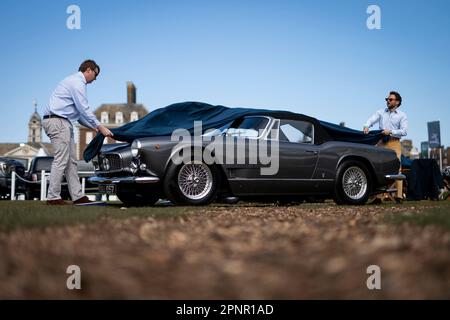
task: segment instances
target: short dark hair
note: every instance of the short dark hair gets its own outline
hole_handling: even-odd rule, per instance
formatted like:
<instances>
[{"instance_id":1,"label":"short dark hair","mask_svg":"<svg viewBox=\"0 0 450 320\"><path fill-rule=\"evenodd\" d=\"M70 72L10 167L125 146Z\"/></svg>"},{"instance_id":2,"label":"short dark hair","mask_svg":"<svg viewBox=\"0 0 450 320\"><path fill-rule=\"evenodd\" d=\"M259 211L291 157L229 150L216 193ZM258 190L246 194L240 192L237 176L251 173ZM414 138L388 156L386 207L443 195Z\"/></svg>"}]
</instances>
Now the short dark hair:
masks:
<instances>
[{"instance_id":1,"label":"short dark hair","mask_svg":"<svg viewBox=\"0 0 450 320\"><path fill-rule=\"evenodd\" d=\"M89 68L90 69L94 71L95 71L96 67L98 69L98 73L100 73L100 68L94 60L86 60L80 65L79 70L79 71L84 72Z\"/></svg>"},{"instance_id":2,"label":"short dark hair","mask_svg":"<svg viewBox=\"0 0 450 320\"><path fill-rule=\"evenodd\" d=\"M389 94L389 95L393 95L395 96L397 101L399 101L399 105L397 106L400 106L402 102L402 98L400 94L399 93L395 91L391 91Z\"/></svg>"}]
</instances>

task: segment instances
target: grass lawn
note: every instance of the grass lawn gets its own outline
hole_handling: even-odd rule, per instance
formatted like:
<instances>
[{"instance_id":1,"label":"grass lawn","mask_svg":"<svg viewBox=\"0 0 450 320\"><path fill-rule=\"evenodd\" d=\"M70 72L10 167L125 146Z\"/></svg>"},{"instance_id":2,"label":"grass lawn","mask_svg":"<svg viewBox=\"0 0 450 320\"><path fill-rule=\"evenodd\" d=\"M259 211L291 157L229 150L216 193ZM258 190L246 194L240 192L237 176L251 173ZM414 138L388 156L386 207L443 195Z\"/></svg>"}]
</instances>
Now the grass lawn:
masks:
<instances>
[{"instance_id":1,"label":"grass lawn","mask_svg":"<svg viewBox=\"0 0 450 320\"><path fill-rule=\"evenodd\" d=\"M113 218L120 219L134 217L152 217L167 218L177 215L186 214L190 211L195 211L195 208L185 207L156 207L134 208L123 208L121 203L111 203L107 206L92 206L78 207L70 205L66 206L48 206L44 203L39 201L0 201L0 231L11 231L16 229L41 228L56 226L71 225L81 223L85 224L92 223L104 218Z\"/></svg>"},{"instance_id":2,"label":"grass lawn","mask_svg":"<svg viewBox=\"0 0 450 320\"><path fill-rule=\"evenodd\" d=\"M207 211L209 207L160 206L137 208L123 208L120 202L110 203L106 206L77 207L73 206L48 206L39 201L0 201L0 231L7 232L19 229L40 228L69 225L93 223L105 218L121 219L135 217L169 218L175 216L191 214L202 211ZM389 209L394 204L388 203L375 207L367 205L357 208L364 210L364 208L370 209L379 208L381 212L387 214L381 221L395 224L408 223L422 226L429 225L437 225L450 231L450 201L423 201L419 202L404 202L405 212L391 214ZM328 202L321 204L300 204L301 207L313 208L334 206L334 202ZM269 206L266 204L247 203L242 201L233 207L248 207ZM210 205L213 207L226 205Z\"/></svg>"},{"instance_id":3,"label":"grass lawn","mask_svg":"<svg viewBox=\"0 0 450 320\"><path fill-rule=\"evenodd\" d=\"M387 220L392 223L398 224L407 223L422 226L435 225L450 231L450 201L446 201L432 202L427 201L423 201L424 205L420 202L416 202L419 206L420 210L418 211L413 210L403 213L395 215L390 215Z\"/></svg>"}]
</instances>

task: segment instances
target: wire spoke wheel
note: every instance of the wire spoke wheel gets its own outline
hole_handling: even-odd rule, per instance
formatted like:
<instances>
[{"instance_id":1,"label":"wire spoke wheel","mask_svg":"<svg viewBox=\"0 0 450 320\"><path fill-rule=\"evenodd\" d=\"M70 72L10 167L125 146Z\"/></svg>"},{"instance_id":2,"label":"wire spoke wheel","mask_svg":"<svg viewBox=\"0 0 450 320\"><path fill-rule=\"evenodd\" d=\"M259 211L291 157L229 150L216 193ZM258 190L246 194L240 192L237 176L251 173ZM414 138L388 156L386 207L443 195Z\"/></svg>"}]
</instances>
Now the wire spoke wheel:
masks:
<instances>
[{"instance_id":1,"label":"wire spoke wheel","mask_svg":"<svg viewBox=\"0 0 450 320\"><path fill-rule=\"evenodd\" d=\"M210 169L207 165L202 162L196 161L191 161L180 168L178 175L178 185L181 192L185 197L191 200L198 200L203 198L209 194L212 188L213 184L213 177L212 173Z\"/></svg>"},{"instance_id":2,"label":"wire spoke wheel","mask_svg":"<svg viewBox=\"0 0 450 320\"><path fill-rule=\"evenodd\" d=\"M368 186L368 180L366 175L364 171L360 168L356 166L352 166L347 168L344 173L342 177L342 184L343 190L347 197L354 200L358 200L365 196Z\"/></svg>"}]
</instances>

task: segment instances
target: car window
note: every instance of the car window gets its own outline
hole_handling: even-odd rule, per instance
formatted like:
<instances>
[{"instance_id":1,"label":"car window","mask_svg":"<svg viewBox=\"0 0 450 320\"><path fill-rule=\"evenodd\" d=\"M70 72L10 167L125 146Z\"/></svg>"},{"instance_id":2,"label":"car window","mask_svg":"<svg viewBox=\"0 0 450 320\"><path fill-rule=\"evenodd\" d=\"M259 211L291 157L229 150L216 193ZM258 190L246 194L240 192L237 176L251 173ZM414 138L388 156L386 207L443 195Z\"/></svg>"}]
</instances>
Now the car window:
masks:
<instances>
[{"instance_id":1,"label":"car window","mask_svg":"<svg viewBox=\"0 0 450 320\"><path fill-rule=\"evenodd\" d=\"M292 120L280 120L279 141L285 141L297 143L307 143L312 144L313 142L314 128L312 123L306 121Z\"/></svg>"},{"instance_id":2,"label":"car window","mask_svg":"<svg viewBox=\"0 0 450 320\"><path fill-rule=\"evenodd\" d=\"M232 136L245 137L256 138L260 136L260 131L265 129L269 121L269 119L265 117L252 116L250 117L246 117L235 120L230 127L226 132L226 136Z\"/></svg>"},{"instance_id":3,"label":"car window","mask_svg":"<svg viewBox=\"0 0 450 320\"><path fill-rule=\"evenodd\" d=\"M48 171L50 171L53 160L53 158L38 158L40 159L36 159L35 170L35 172L39 172L43 170Z\"/></svg>"}]
</instances>

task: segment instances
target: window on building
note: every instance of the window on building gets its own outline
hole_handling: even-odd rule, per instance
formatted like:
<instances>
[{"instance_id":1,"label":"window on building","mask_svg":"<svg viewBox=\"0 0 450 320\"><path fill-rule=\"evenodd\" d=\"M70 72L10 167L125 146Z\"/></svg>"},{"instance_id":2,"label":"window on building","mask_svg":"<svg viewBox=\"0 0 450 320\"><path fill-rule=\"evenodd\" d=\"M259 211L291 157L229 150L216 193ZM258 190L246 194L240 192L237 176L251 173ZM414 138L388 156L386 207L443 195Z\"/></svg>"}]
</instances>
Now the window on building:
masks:
<instances>
[{"instance_id":1,"label":"window on building","mask_svg":"<svg viewBox=\"0 0 450 320\"><path fill-rule=\"evenodd\" d=\"M139 119L138 113L136 111L132 111L134 112L131 112L130 117L130 122L135 121Z\"/></svg>"},{"instance_id":2,"label":"window on building","mask_svg":"<svg viewBox=\"0 0 450 320\"><path fill-rule=\"evenodd\" d=\"M87 133L86 131L86 144L89 144L93 139L93 133L92 131L88 131Z\"/></svg>"},{"instance_id":3,"label":"window on building","mask_svg":"<svg viewBox=\"0 0 450 320\"><path fill-rule=\"evenodd\" d=\"M108 112L104 112L106 111L102 112L101 113L101 123L105 124L109 123L109 121Z\"/></svg>"},{"instance_id":4,"label":"window on building","mask_svg":"<svg viewBox=\"0 0 450 320\"><path fill-rule=\"evenodd\" d=\"M120 112L116 112L115 119L115 123L118 124L122 124L123 122L123 113L119 111Z\"/></svg>"}]
</instances>

